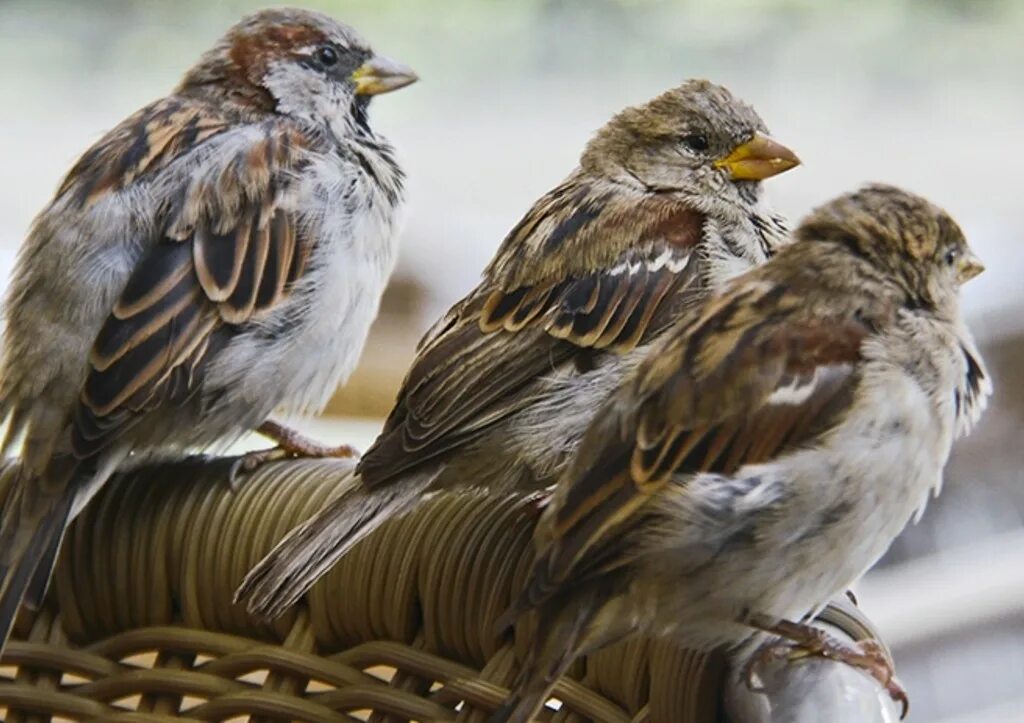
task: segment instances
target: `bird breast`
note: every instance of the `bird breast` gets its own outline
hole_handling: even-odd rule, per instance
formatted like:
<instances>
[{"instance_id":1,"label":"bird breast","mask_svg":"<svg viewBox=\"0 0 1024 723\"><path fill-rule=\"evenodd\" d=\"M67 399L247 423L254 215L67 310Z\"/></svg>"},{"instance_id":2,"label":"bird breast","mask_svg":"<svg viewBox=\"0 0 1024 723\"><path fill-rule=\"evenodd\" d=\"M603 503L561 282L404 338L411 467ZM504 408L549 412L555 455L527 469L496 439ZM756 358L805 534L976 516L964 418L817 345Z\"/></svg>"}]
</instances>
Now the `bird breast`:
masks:
<instances>
[{"instance_id":1,"label":"bird breast","mask_svg":"<svg viewBox=\"0 0 1024 723\"><path fill-rule=\"evenodd\" d=\"M661 502L657 535L651 535L652 550L670 550L648 558L664 578L672 615L717 616L747 609L795 619L820 606L855 582L887 549L938 484L953 440L952 384L957 370L947 345L921 328L907 328L868 342L855 401L839 424L814 444L768 463L746 466L731 477L703 474L673 487Z\"/></svg>"},{"instance_id":2,"label":"bird breast","mask_svg":"<svg viewBox=\"0 0 1024 723\"><path fill-rule=\"evenodd\" d=\"M578 446L583 435L594 418L594 412L622 383L627 376L646 356L650 347L644 344L621 355L605 354L600 357L596 368L584 374L578 373L571 361L554 370L536 383L532 391L533 402L527 405L495 434L511 459L518 459L529 468L537 478L549 481L561 473Z\"/></svg>"},{"instance_id":3,"label":"bird breast","mask_svg":"<svg viewBox=\"0 0 1024 723\"><path fill-rule=\"evenodd\" d=\"M314 244L307 273L299 280L289 297L266 318L254 321L219 354L205 385L210 394L228 390L221 406L234 407L233 413L252 415L254 421L275 411L286 413L314 413L321 410L339 384L347 378L358 361L397 256L397 218L401 199L393 189L383 185L378 174L371 177L359 164L340 159L336 154L317 154L296 181L290 205Z\"/></svg>"}]
</instances>

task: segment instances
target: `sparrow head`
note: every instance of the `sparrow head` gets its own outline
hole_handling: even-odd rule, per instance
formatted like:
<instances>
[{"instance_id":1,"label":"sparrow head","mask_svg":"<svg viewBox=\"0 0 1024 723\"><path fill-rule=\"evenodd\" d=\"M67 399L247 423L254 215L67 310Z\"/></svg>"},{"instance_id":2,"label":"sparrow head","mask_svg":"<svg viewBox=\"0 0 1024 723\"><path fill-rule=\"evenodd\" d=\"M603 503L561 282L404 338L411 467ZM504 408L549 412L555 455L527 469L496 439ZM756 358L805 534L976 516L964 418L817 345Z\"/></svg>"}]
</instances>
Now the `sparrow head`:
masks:
<instances>
[{"instance_id":1,"label":"sparrow head","mask_svg":"<svg viewBox=\"0 0 1024 723\"><path fill-rule=\"evenodd\" d=\"M984 266L970 248L961 229L948 213L921 197L893 186L874 184L841 196L817 208L803 221L794 234L796 241L831 242L842 246L856 256L866 260L887 278L896 281L910 305L941 309L956 308L959 286L983 272Z\"/></svg>"},{"instance_id":2,"label":"sparrow head","mask_svg":"<svg viewBox=\"0 0 1024 723\"><path fill-rule=\"evenodd\" d=\"M631 177L652 191L681 193L689 197L700 209L713 212L719 203L747 208L758 199L760 181L792 168L801 162L791 150L769 137L764 122L751 106L734 97L727 89L704 80L690 80L642 105L625 109L599 130L585 151L581 163L585 168L614 177Z\"/></svg>"},{"instance_id":3,"label":"sparrow head","mask_svg":"<svg viewBox=\"0 0 1024 723\"><path fill-rule=\"evenodd\" d=\"M351 126L352 131L366 128L366 108L371 96L401 88L417 80L416 74L408 67L375 53L354 29L319 12L285 8L259 11L244 18L230 29L186 74L178 92L211 92L255 111L282 113L302 119L334 125L340 120Z\"/></svg>"}]
</instances>

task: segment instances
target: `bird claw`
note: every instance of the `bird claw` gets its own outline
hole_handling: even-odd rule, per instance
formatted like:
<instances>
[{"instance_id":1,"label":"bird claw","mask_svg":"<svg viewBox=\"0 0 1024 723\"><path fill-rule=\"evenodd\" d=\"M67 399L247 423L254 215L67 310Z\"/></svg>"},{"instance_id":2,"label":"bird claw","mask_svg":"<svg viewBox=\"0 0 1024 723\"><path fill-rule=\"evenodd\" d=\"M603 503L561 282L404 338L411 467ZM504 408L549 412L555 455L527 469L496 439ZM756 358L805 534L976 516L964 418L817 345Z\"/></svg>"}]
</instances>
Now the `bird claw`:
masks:
<instances>
[{"instance_id":1,"label":"bird claw","mask_svg":"<svg viewBox=\"0 0 1024 723\"><path fill-rule=\"evenodd\" d=\"M760 646L748 660L742 669L741 678L750 691L758 693L766 693L766 687L754 684L754 679L757 669L771 662L784 659L791 661L795 660L793 654L796 648L795 644L784 641L772 641Z\"/></svg>"},{"instance_id":2,"label":"bird claw","mask_svg":"<svg viewBox=\"0 0 1024 723\"><path fill-rule=\"evenodd\" d=\"M228 484L234 492L239 486L239 476L253 472L265 464L278 460L304 458L348 458L359 457L359 451L349 444L331 446L317 442L306 437L295 430L268 419L256 431L277 443L276 447L247 453L240 456L231 466L228 476Z\"/></svg>"},{"instance_id":3,"label":"bird claw","mask_svg":"<svg viewBox=\"0 0 1024 723\"><path fill-rule=\"evenodd\" d=\"M783 659L792 662L814 656L823 657L855 667L870 675L886 690L892 699L901 705L901 721L909 713L909 698L906 691L896 678L891 660L879 642L870 639L853 642L848 642L832 636L823 630L809 625L787 623L772 630L765 630L782 636L787 639L765 643L753 654L744 666L741 677L750 691L765 692L764 687L755 685L754 678L757 668L771 661Z\"/></svg>"},{"instance_id":4,"label":"bird claw","mask_svg":"<svg viewBox=\"0 0 1024 723\"><path fill-rule=\"evenodd\" d=\"M240 455L232 464L228 472L228 485L232 492L237 492L241 486L240 477L250 474L266 463L287 458L288 454L281 446L267 449L250 452Z\"/></svg>"},{"instance_id":5,"label":"bird claw","mask_svg":"<svg viewBox=\"0 0 1024 723\"><path fill-rule=\"evenodd\" d=\"M293 429L269 420L261 425L256 431L277 443L279 449L283 450L287 456L310 458L351 458L359 456L359 452L353 446L346 444L333 446L320 443L305 436Z\"/></svg>"},{"instance_id":6,"label":"bird claw","mask_svg":"<svg viewBox=\"0 0 1024 723\"><path fill-rule=\"evenodd\" d=\"M240 455L232 464L228 473L228 483L232 491L237 491L240 485L239 477L252 473L267 463L288 459L313 458L350 458L359 456L359 452L353 447L349 445L327 446L306 440L306 443L300 445L290 444L281 444L272 448L250 452Z\"/></svg>"},{"instance_id":7,"label":"bird claw","mask_svg":"<svg viewBox=\"0 0 1024 723\"><path fill-rule=\"evenodd\" d=\"M896 677L891 660L881 645L876 640L868 639L851 644L853 648L860 651L854 653L859 659L846 660L841 658L836 658L864 670L877 680L886 690L892 699L901 705L901 720L906 718L910 707L908 694Z\"/></svg>"}]
</instances>

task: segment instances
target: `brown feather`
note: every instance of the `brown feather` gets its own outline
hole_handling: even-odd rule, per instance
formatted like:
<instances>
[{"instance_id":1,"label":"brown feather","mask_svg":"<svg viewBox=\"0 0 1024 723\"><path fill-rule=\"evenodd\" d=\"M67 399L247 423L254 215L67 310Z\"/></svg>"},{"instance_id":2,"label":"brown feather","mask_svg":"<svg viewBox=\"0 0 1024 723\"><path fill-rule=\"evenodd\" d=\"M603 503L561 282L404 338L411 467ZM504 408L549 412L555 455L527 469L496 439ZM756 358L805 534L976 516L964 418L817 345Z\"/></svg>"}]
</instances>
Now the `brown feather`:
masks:
<instances>
[{"instance_id":1,"label":"brown feather","mask_svg":"<svg viewBox=\"0 0 1024 723\"><path fill-rule=\"evenodd\" d=\"M294 239L287 233L272 234L278 214L284 217L283 211L278 210L275 218L255 228L254 233L260 236L250 242L266 248L262 276L256 289L253 311L259 312L272 307L283 297L289 268L294 250L293 245Z\"/></svg>"},{"instance_id":2,"label":"brown feather","mask_svg":"<svg viewBox=\"0 0 1024 723\"><path fill-rule=\"evenodd\" d=\"M56 194L62 196L73 191L80 206L87 207L110 193L119 191L135 181L159 170L186 151L230 127L228 119L205 114L185 106L180 98L170 97L155 102L127 118L78 160L66 176Z\"/></svg>"},{"instance_id":3,"label":"brown feather","mask_svg":"<svg viewBox=\"0 0 1024 723\"><path fill-rule=\"evenodd\" d=\"M643 339L672 286L671 272L664 268L636 282L626 274L597 274L610 291L602 298L596 291L588 293L580 306L569 298L578 279L544 289L525 288L513 296L491 292L485 298L480 292L463 303L461 316L443 333L435 336L420 351L404 383L398 401L377 441L364 455L359 466L364 484L373 487L472 439L490 425L519 409L527 401L515 392L571 359L580 350L600 343L620 353ZM554 331L553 318L567 318L567 324L574 324L573 309L585 309L578 313L581 326L594 324L595 330L581 335L570 329L562 337ZM629 333L628 340L608 331L613 326ZM528 320L520 326L510 323L519 312ZM495 331L484 331L479 320L489 313L487 328ZM654 290L643 287L644 281L655 284ZM641 303L651 304L654 308L638 309ZM622 300L630 293L628 305Z\"/></svg>"},{"instance_id":4,"label":"brown feather","mask_svg":"<svg viewBox=\"0 0 1024 723\"><path fill-rule=\"evenodd\" d=\"M374 488L467 442L523 406L521 389L576 357L579 349L606 349L619 354L639 344L651 330L674 290L681 291L694 273L686 263L703 234L704 216L670 195L630 189L579 169L541 198L510 232L486 271L484 283L450 311L445 324L432 330L423 342L380 437L363 456L358 469L364 484Z\"/></svg>"},{"instance_id":5,"label":"brown feather","mask_svg":"<svg viewBox=\"0 0 1024 723\"><path fill-rule=\"evenodd\" d=\"M787 283L762 282L755 271L750 281L684 318L657 345L612 401L596 416L557 492L550 519L541 533L542 547L532 576L543 581L544 595L551 595L567 583L591 578L595 565L615 567L614 552L603 553L645 505L676 474L712 473L731 474L744 465L764 462L810 441L836 423L851 402L861 344L873 327L894 313L887 300L871 298L869 292L856 293L825 317L809 310L786 291ZM805 398L770 403L773 393L794 383L814 384ZM534 584L526 608L541 604Z\"/></svg>"},{"instance_id":6,"label":"brown feather","mask_svg":"<svg viewBox=\"0 0 1024 723\"><path fill-rule=\"evenodd\" d=\"M296 243L295 219L276 205L299 144L288 125L266 124L264 137L239 155L237 162L226 162L215 189L199 183L184 190L182 204L164 221L164 237L140 262L95 341L73 433L76 454L84 458L95 454L132 423L138 414L160 403L180 403L191 394L200 379L210 336L219 329L241 324L285 297L287 281L300 276L310 250ZM209 192L221 201L215 204L208 203Z\"/></svg>"},{"instance_id":7,"label":"brown feather","mask_svg":"<svg viewBox=\"0 0 1024 723\"><path fill-rule=\"evenodd\" d=\"M231 228L228 233L220 234L212 228L197 229L193 242L195 270L201 286L207 297L213 302L224 302L230 297L240 277L249 239L248 228L241 229Z\"/></svg>"},{"instance_id":8,"label":"brown feather","mask_svg":"<svg viewBox=\"0 0 1024 723\"><path fill-rule=\"evenodd\" d=\"M222 319L229 324L239 324L249 319L254 310L264 271L269 250L269 235L261 232L259 221L259 217L250 219L248 223L239 224L238 235L247 234L246 254L239 279L231 295L219 308Z\"/></svg>"}]
</instances>

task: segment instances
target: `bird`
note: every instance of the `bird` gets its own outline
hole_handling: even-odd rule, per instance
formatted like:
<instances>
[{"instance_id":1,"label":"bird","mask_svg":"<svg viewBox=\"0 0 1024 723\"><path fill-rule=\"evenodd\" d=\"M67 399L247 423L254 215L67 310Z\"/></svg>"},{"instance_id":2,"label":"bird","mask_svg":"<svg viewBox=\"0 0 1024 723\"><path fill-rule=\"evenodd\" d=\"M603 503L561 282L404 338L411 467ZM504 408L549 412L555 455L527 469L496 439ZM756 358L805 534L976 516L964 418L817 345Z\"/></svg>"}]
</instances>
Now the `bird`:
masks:
<instances>
[{"instance_id":1,"label":"bird","mask_svg":"<svg viewBox=\"0 0 1024 723\"><path fill-rule=\"evenodd\" d=\"M615 387L633 352L647 344L678 310L728 278L764 261L788 236L785 221L765 201L761 182L800 163L794 152L771 137L760 115L724 87L695 78L613 116L588 142L575 169L560 183L543 195L507 234L476 288L455 304L423 338L381 434L362 457L355 472L360 482L296 528L247 575L236 595L255 614L269 619L280 615L359 540L388 519L407 512L435 490L471 487L540 489L554 479L603 395Z\"/></svg>"},{"instance_id":2,"label":"bird","mask_svg":"<svg viewBox=\"0 0 1024 723\"><path fill-rule=\"evenodd\" d=\"M18 256L4 306L6 329L0 353L0 419L7 421L4 455L20 447L21 474L0 521L0 641L6 641L21 600L39 605L66 526L119 466L133 459L225 445L255 429L279 442L278 449L241 458L245 469L277 456L351 454L350 448L319 445L270 418L275 414L312 412L321 408L358 359L395 260L404 178L391 144L371 129L367 111L372 96L401 88L418 79L410 68L375 52L354 29L319 12L287 8L256 12L235 24L186 72L176 90L125 119L81 156L32 225Z\"/></svg>"},{"instance_id":3,"label":"bird","mask_svg":"<svg viewBox=\"0 0 1024 723\"><path fill-rule=\"evenodd\" d=\"M681 315L598 411L537 524L535 561L517 598L498 622L499 631L519 621L535 630L511 694L491 723L531 721L555 683L576 657L638 632L672 637L693 648L744 647L772 633L803 650L862 666L906 704L888 660L872 644L845 644L802 622L847 588L875 562L938 486L954 439L967 433L979 418L992 391L988 375L959 308L958 288L984 270L953 218L929 201L891 185L873 184L831 200L810 213L770 262L729 282L718 295ZM751 662L775 651L770 642Z\"/></svg>"}]
</instances>

